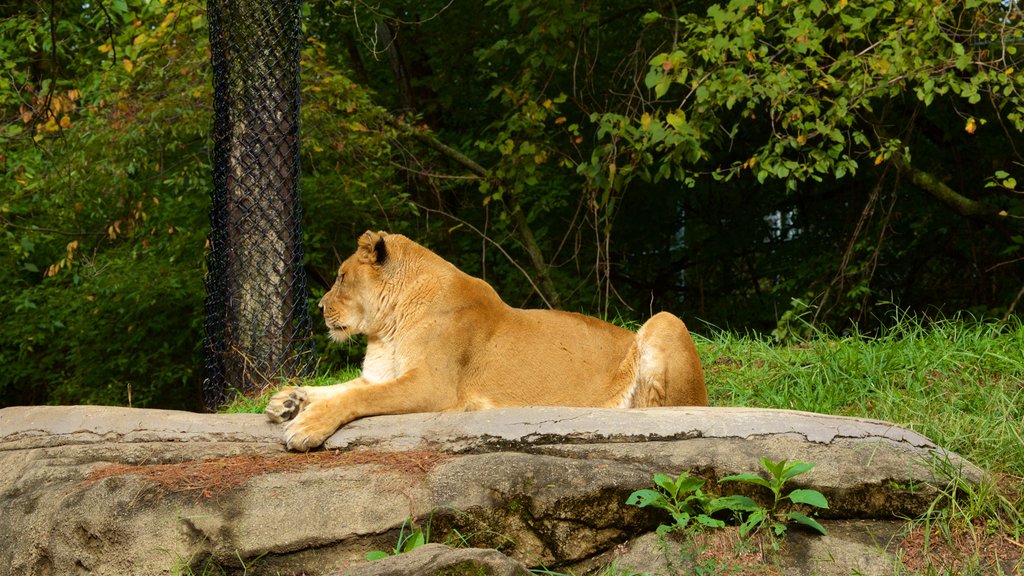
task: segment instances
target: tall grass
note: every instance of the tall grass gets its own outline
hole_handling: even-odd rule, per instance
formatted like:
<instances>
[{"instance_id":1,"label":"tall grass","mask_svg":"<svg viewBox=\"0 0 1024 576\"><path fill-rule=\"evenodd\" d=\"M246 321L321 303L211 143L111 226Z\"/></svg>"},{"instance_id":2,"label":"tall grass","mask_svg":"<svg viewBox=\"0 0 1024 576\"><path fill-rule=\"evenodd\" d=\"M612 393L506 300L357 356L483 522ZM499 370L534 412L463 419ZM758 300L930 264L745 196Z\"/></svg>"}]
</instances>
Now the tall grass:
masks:
<instances>
[{"instance_id":1,"label":"tall grass","mask_svg":"<svg viewBox=\"0 0 1024 576\"><path fill-rule=\"evenodd\" d=\"M820 333L789 345L776 345L770 338L718 332L697 341L707 374L711 405L784 408L887 420L916 431L988 470L1024 478L1024 326L1019 321L1002 324L947 319L925 325L913 318L901 317L896 325L876 336L857 334L839 337Z\"/></svg>"}]
</instances>

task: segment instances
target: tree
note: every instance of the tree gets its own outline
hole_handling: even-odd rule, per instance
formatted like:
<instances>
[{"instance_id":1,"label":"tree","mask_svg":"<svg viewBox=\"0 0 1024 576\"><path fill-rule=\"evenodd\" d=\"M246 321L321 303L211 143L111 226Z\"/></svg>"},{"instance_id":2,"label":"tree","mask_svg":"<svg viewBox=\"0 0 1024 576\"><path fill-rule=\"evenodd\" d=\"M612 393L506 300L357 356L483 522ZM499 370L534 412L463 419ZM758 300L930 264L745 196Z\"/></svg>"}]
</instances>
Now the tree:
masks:
<instances>
[{"instance_id":1,"label":"tree","mask_svg":"<svg viewBox=\"0 0 1024 576\"><path fill-rule=\"evenodd\" d=\"M7 367L0 379L3 403L78 402L195 407L198 397L197 320L201 304L202 256L207 208L209 97L205 44L192 38L194 30L205 30L204 14L193 6L142 2L118 2L81 5L24 3L0 21L5 70L0 91L3 142L0 160L8 177L2 179L0 266L6 285L0 296L0 357Z\"/></svg>"},{"instance_id":2,"label":"tree","mask_svg":"<svg viewBox=\"0 0 1024 576\"><path fill-rule=\"evenodd\" d=\"M388 21L406 61L425 63L405 82L428 87L433 99L420 104L421 117L434 135L487 170L479 176L479 192L433 181L451 191L461 221L486 222L493 237L516 238L524 220L541 251L532 268L545 267L570 307L596 308L689 307L718 323L769 327L796 298L816 300L821 318L842 326L850 317L870 322L875 303L896 297L905 307L1006 311L1021 285L1020 194L1015 190L1021 117L1015 43L1021 27L1017 3L996 1L836 3L781 1L579 3L493 0L483 12L439 4L414 9L395 6L386 14L358 2L350 6L356 23L362 9ZM386 96L393 78L362 61L358 65ZM443 174L446 161L422 155L415 160ZM458 38L441 44L438 30L460 29ZM442 63L463 62L473 54L473 63L439 72ZM521 238L521 255L532 251Z\"/></svg>"},{"instance_id":3,"label":"tree","mask_svg":"<svg viewBox=\"0 0 1024 576\"><path fill-rule=\"evenodd\" d=\"M215 91L213 212L208 277L206 353L208 370L204 387L208 407L216 407L226 401L230 387L252 395L276 384L278 377L309 377L314 361L301 240L299 194L300 2L210 2L211 40Z\"/></svg>"}]
</instances>

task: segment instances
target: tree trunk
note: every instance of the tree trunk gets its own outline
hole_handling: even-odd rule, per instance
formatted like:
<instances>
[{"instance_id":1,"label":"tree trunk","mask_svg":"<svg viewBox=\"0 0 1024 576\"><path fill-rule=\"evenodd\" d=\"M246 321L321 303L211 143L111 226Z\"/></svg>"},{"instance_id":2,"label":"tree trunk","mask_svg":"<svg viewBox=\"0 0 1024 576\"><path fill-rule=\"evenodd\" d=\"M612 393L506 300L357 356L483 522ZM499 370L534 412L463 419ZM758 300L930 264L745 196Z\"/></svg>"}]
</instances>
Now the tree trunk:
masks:
<instances>
[{"instance_id":1,"label":"tree trunk","mask_svg":"<svg viewBox=\"0 0 1024 576\"><path fill-rule=\"evenodd\" d=\"M214 201L209 262L207 320L208 405L224 399L226 388L255 393L275 383L277 377L303 375L312 352L301 247L301 214L298 201L299 153L299 49L301 38L298 2L210 0L210 28L215 88L214 167Z\"/></svg>"}]
</instances>

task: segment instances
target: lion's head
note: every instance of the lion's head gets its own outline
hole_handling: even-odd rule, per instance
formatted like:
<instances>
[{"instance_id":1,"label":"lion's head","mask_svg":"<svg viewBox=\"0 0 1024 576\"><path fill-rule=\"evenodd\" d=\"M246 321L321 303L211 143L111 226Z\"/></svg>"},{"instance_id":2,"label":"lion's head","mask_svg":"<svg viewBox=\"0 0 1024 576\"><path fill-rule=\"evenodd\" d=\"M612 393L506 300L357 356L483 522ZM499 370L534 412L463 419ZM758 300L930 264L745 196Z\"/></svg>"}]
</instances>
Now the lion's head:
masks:
<instances>
[{"instance_id":1,"label":"lion's head","mask_svg":"<svg viewBox=\"0 0 1024 576\"><path fill-rule=\"evenodd\" d=\"M367 231L359 238L357 251L340 265L336 281L330 290L319 302L332 340L343 341L355 335L369 333L379 329L376 325L383 305L387 297L383 285L384 268L389 261L389 246L384 240L390 236L385 232L375 232Z\"/></svg>"}]
</instances>

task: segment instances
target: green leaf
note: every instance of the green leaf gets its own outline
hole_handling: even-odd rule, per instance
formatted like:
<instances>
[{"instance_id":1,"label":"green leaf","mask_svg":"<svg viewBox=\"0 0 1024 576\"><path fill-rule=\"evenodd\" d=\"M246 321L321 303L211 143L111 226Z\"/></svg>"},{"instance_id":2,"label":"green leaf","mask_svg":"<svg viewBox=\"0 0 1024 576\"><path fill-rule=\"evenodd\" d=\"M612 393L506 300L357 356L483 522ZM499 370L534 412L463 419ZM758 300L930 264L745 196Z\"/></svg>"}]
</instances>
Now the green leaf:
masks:
<instances>
[{"instance_id":1,"label":"green leaf","mask_svg":"<svg viewBox=\"0 0 1024 576\"><path fill-rule=\"evenodd\" d=\"M377 550L366 553L365 558L368 561L374 561L386 558L390 555L386 552L378 550Z\"/></svg>"},{"instance_id":2,"label":"green leaf","mask_svg":"<svg viewBox=\"0 0 1024 576\"><path fill-rule=\"evenodd\" d=\"M676 497L678 493L678 488L675 481L668 475L659 473L654 475L654 483L672 498Z\"/></svg>"},{"instance_id":3,"label":"green leaf","mask_svg":"<svg viewBox=\"0 0 1024 576\"><path fill-rule=\"evenodd\" d=\"M634 491L627 499L626 504L642 508L651 505L659 507L664 507L668 504L663 494L657 491L648 489Z\"/></svg>"},{"instance_id":4,"label":"green leaf","mask_svg":"<svg viewBox=\"0 0 1024 576\"><path fill-rule=\"evenodd\" d=\"M752 533L766 518L767 512L763 510L759 510L750 514L740 527L740 533L741 537L745 537Z\"/></svg>"},{"instance_id":5,"label":"green leaf","mask_svg":"<svg viewBox=\"0 0 1024 576\"><path fill-rule=\"evenodd\" d=\"M790 492L786 497L793 503L804 504L820 508L828 508L828 502L824 495L818 491L810 489L798 489Z\"/></svg>"},{"instance_id":6,"label":"green leaf","mask_svg":"<svg viewBox=\"0 0 1024 576\"><path fill-rule=\"evenodd\" d=\"M823 535L828 535L824 527L812 518L798 512L790 512L785 515L786 518L809 527L817 531Z\"/></svg>"},{"instance_id":7,"label":"green leaf","mask_svg":"<svg viewBox=\"0 0 1024 576\"><path fill-rule=\"evenodd\" d=\"M768 481L761 477L753 474L739 474L725 477L719 480L719 482L737 481L755 484L767 488L772 489Z\"/></svg>"},{"instance_id":8,"label":"green leaf","mask_svg":"<svg viewBox=\"0 0 1024 576\"><path fill-rule=\"evenodd\" d=\"M707 527L716 529L725 527L725 522L711 517L705 514L700 514L695 517L695 520L700 524Z\"/></svg>"},{"instance_id":9,"label":"green leaf","mask_svg":"<svg viewBox=\"0 0 1024 576\"><path fill-rule=\"evenodd\" d=\"M798 461L794 461L785 467L783 471L782 478L783 481L787 481L798 475L806 473L815 467L815 464Z\"/></svg>"},{"instance_id":10,"label":"green leaf","mask_svg":"<svg viewBox=\"0 0 1024 576\"><path fill-rule=\"evenodd\" d=\"M698 477L691 476L685 473L679 476L675 483L676 490L675 495L677 498L683 494L688 494L696 491L704 484L704 480Z\"/></svg>"},{"instance_id":11,"label":"green leaf","mask_svg":"<svg viewBox=\"0 0 1024 576\"><path fill-rule=\"evenodd\" d=\"M746 496L738 495L731 495L713 499L707 506L707 512L712 514L721 510L727 510L749 512L753 512L762 508L754 500Z\"/></svg>"},{"instance_id":12,"label":"green leaf","mask_svg":"<svg viewBox=\"0 0 1024 576\"><path fill-rule=\"evenodd\" d=\"M773 461L767 457L761 457L760 462L763 468L768 471L773 478L778 478L782 477L788 459L783 459L777 462Z\"/></svg>"},{"instance_id":13,"label":"green leaf","mask_svg":"<svg viewBox=\"0 0 1024 576\"><path fill-rule=\"evenodd\" d=\"M661 18L661 14L655 11L651 11L644 14L641 18L641 23L644 25L648 25L660 19Z\"/></svg>"},{"instance_id":14,"label":"green leaf","mask_svg":"<svg viewBox=\"0 0 1024 576\"><path fill-rule=\"evenodd\" d=\"M401 550L404 552L408 552L422 546L426 543L426 539L422 530L416 529L405 543Z\"/></svg>"},{"instance_id":15,"label":"green leaf","mask_svg":"<svg viewBox=\"0 0 1024 576\"><path fill-rule=\"evenodd\" d=\"M671 514L672 517L676 524L680 528L684 528L690 523L691 515L685 512L676 512Z\"/></svg>"},{"instance_id":16,"label":"green leaf","mask_svg":"<svg viewBox=\"0 0 1024 576\"><path fill-rule=\"evenodd\" d=\"M671 84L671 78L666 76L659 80L655 86L655 94L657 98L660 98L666 94Z\"/></svg>"}]
</instances>

